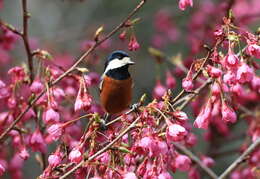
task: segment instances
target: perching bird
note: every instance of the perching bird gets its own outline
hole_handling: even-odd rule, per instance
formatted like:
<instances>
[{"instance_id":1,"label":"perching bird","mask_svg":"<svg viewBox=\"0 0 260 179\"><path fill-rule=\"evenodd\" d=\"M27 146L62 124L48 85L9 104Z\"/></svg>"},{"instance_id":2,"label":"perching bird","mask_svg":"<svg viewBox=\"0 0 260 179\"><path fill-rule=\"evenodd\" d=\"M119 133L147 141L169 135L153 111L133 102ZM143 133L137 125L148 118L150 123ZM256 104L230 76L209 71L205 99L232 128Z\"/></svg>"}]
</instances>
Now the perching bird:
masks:
<instances>
[{"instance_id":1,"label":"perching bird","mask_svg":"<svg viewBox=\"0 0 260 179\"><path fill-rule=\"evenodd\" d=\"M105 68L104 72L102 76L102 80L100 84L100 98L101 104L107 113L110 115L119 113L128 108L131 103L132 94L132 90L133 84L132 79L128 70L129 66L129 65L133 65L134 63L130 58L128 54L123 51L118 50L111 53L107 59L105 63Z\"/></svg>"}]
</instances>

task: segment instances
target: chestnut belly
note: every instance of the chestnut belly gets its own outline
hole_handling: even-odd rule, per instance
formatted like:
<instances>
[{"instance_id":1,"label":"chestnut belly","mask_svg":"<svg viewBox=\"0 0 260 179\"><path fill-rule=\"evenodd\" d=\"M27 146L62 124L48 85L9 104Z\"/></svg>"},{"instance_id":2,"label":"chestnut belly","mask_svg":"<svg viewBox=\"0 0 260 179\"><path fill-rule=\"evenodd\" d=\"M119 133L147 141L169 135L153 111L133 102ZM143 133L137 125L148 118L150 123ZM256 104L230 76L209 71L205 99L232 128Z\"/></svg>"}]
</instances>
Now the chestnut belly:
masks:
<instances>
[{"instance_id":1,"label":"chestnut belly","mask_svg":"<svg viewBox=\"0 0 260 179\"><path fill-rule=\"evenodd\" d=\"M102 88L100 95L101 104L106 111L110 114L115 114L121 112L127 108L128 108L131 103L132 93L132 79L130 78L123 80L115 80L111 78L106 76L103 81Z\"/></svg>"}]
</instances>

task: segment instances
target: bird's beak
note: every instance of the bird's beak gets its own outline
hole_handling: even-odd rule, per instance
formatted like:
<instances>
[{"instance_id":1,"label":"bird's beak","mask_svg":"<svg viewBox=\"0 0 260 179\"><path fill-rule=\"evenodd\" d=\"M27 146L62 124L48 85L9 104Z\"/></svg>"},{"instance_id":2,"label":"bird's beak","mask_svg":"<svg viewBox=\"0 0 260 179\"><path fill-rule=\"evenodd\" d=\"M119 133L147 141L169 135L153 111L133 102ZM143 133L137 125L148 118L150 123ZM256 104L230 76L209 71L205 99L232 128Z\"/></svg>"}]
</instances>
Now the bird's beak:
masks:
<instances>
[{"instance_id":1,"label":"bird's beak","mask_svg":"<svg viewBox=\"0 0 260 179\"><path fill-rule=\"evenodd\" d=\"M127 64L132 65L134 65L136 63L134 62L128 57L127 62Z\"/></svg>"}]
</instances>

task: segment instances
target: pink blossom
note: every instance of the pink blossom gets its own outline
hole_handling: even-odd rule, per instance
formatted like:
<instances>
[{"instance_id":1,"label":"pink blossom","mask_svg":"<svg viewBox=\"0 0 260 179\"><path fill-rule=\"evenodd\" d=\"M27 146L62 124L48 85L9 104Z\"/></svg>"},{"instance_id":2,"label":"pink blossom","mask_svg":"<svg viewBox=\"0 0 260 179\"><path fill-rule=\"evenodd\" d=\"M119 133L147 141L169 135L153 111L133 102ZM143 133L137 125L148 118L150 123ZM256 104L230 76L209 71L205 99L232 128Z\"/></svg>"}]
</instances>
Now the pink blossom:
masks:
<instances>
[{"instance_id":1,"label":"pink blossom","mask_svg":"<svg viewBox=\"0 0 260 179\"><path fill-rule=\"evenodd\" d=\"M216 80L211 87L212 94L216 96L220 95L221 91L221 88L218 82Z\"/></svg>"},{"instance_id":2,"label":"pink blossom","mask_svg":"<svg viewBox=\"0 0 260 179\"><path fill-rule=\"evenodd\" d=\"M137 41L135 36L133 35L132 35L128 44L128 49L131 51L135 51L139 49L140 47L139 43Z\"/></svg>"},{"instance_id":3,"label":"pink blossom","mask_svg":"<svg viewBox=\"0 0 260 179\"><path fill-rule=\"evenodd\" d=\"M61 156L55 153L56 154L53 154L49 155L48 160L49 164L51 167L55 167L59 165L61 162L62 161Z\"/></svg>"},{"instance_id":4,"label":"pink blossom","mask_svg":"<svg viewBox=\"0 0 260 179\"><path fill-rule=\"evenodd\" d=\"M190 159L190 158L185 155L183 155L179 154L175 159L175 164L176 168L177 168L182 171L188 171L190 168L191 163L192 163Z\"/></svg>"},{"instance_id":5,"label":"pink blossom","mask_svg":"<svg viewBox=\"0 0 260 179\"><path fill-rule=\"evenodd\" d=\"M156 84L153 90L153 97L157 99L161 99L164 94L165 94L167 90L165 86L161 84L161 81L159 80L157 80Z\"/></svg>"},{"instance_id":6,"label":"pink blossom","mask_svg":"<svg viewBox=\"0 0 260 179\"><path fill-rule=\"evenodd\" d=\"M197 168L196 167L192 167L188 172L189 179L200 179L200 177L201 179L200 174Z\"/></svg>"},{"instance_id":7,"label":"pink blossom","mask_svg":"<svg viewBox=\"0 0 260 179\"><path fill-rule=\"evenodd\" d=\"M23 81L25 77L25 73L24 68L20 67L16 66L18 67L15 67L11 68L8 72L9 75L11 75L12 81L14 83L18 82L19 81Z\"/></svg>"},{"instance_id":8,"label":"pink blossom","mask_svg":"<svg viewBox=\"0 0 260 179\"><path fill-rule=\"evenodd\" d=\"M187 132L185 128L178 124L170 124L168 128L167 129L167 135L171 141L172 140L175 141L179 141L183 139L187 134Z\"/></svg>"},{"instance_id":9,"label":"pink blossom","mask_svg":"<svg viewBox=\"0 0 260 179\"><path fill-rule=\"evenodd\" d=\"M237 83L235 85L231 86L230 91L239 96L243 96L245 92L241 84Z\"/></svg>"},{"instance_id":10,"label":"pink blossom","mask_svg":"<svg viewBox=\"0 0 260 179\"><path fill-rule=\"evenodd\" d=\"M207 66L207 70L210 76L214 78L217 78L221 76L222 75L222 71L219 69L215 67L208 65Z\"/></svg>"},{"instance_id":11,"label":"pink blossom","mask_svg":"<svg viewBox=\"0 0 260 179\"><path fill-rule=\"evenodd\" d=\"M194 86L191 76L190 78L189 76L185 78L182 80L182 86L185 91L190 92L193 90Z\"/></svg>"},{"instance_id":12,"label":"pink blossom","mask_svg":"<svg viewBox=\"0 0 260 179\"><path fill-rule=\"evenodd\" d=\"M14 109L16 107L17 103L17 101L14 95L12 95L12 96L8 98L7 104L10 109Z\"/></svg>"},{"instance_id":13,"label":"pink blossom","mask_svg":"<svg viewBox=\"0 0 260 179\"><path fill-rule=\"evenodd\" d=\"M97 157L96 159L100 161L101 163L109 165L110 160L110 156L108 152L104 152L104 153Z\"/></svg>"},{"instance_id":14,"label":"pink blossom","mask_svg":"<svg viewBox=\"0 0 260 179\"><path fill-rule=\"evenodd\" d=\"M71 152L69 154L69 160L72 162L78 163L83 159L83 155L79 148L80 147L76 147L74 148L73 148Z\"/></svg>"},{"instance_id":15,"label":"pink blossom","mask_svg":"<svg viewBox=\"0 0 260 179\"><path fill-rule=\"evenodd\" d=\"M0 163L0 176L2 176L6 170L4 166Z\"/></svg>"},{"instance_id":16,"label":"pink blossom","mask_svg":"<svg viewBox=\"0 0 260 179\"><path fill-rule=\"evenodd\" d=\"M45 153L46 151L46 144L41 133L39 129L36 129L32 135L30 139L30 145L34 152L35 151L39 151Z\"/></svg>"},{"instance_id":17,"label":"pink blossom","mask_svg":"<svg viewBox=\"0 0 260 179\"><path fill-rule=\"evenodd\" d=\"M166 74L166 84L167 88L171 89L175 88L176 84L176 80L175 79L172 75L170 71L167 71Z\"/></svg>"},{"instance_id":18,"label":"pink blossom","mask_svg":"<svg viewBox=\"0 0 260 179\"><path fill-rule=\"evenodd\" d=\"M240 65L237 71L237 75L236 77L238 81L238 82L242 83L249 82L253 79L254 73L253 69L249 67L246 63L242 63L242 65Z\"/></svg>"},{"instance_id":19,"label":"pink blossom","mask_svg":"<svg viewBox=\"0 0 260 179\"><path fill-rule=\"evenodd\" d=\"M123 175L123 179L138 179L136 175L134 174L136 173L130 172L127 173Z\"/></svg>"},{"instance_id":20,"label":"pink blossom","mask_svg":"<svg viewBox=\"0 0 260 179\"><path fill-rule=\"evenodd\" d=\"M235 111L224 102L222 102L221 112L222 116L222 119L227 122L231 122L233 123L237 121L235 120L237 120Z\"/></svg>"},{"instance_id":21,"label":"pink blossom","mask_svg":"<svg viewBox=\"0 0 260 179\"><path fill-rule=\"evenodd\" d=\"M51 125L47 130L47 131L49 135L53 141L57 141L60 137L62 134L62 129L63 131L62 124L58 123Z\"/></svg>"},{"instance_id":22,"label":"pink blossom","mask_svg":"<svg viewBox=\"0 0 260 179\"><path fill-rule=\"evenodd\" d=\"M82 109L87 110L89 110L91 106L92 101L92 97L91 97L84 88L83 90L81 86L80 88L74 105L74 109L76 112Z\"/></svg>"},{"instance_id":23,"label":"pink blossom","mask_svg":"<svg viewBox=\"0 0 260 179\"><path fill-rule=\"evenodd\" d=\"M60 117L59 113L54 110L54 109L50 107L49 106L45 112L44 112L43 116L43 120L46 124L55 123L59 122L60 118Z\"/></svg>"},{"instance_id":24,"label":"pink blossom","mask_svg":"<svg viewBox=\"0 0 260 179\"><path fill-rule=\"evenodd\" d=\"M185 143L186 145L191 147L195 145L197 143L197 139L196 135L195 135L191 133L189 133L186 137L185 139Z\"/></svg>"},{"instance_id":25,"label":"pink blossom","mask_svg":"<svg viewBox=\"0 0 260 179\"><path fill-rule=\"evenodd\" d=\"M252 81L251 80L251 85L254 90L258 91L259 94L260 92L260 77L259 77L255 75L254 74Z\"/></svg>"},{"instance_id":26,"label":"pink blossom","mask_svg":"<svg viewBox=\"0 0 260 179\"><path fill-rule=\"evenodd\" d=\"M126 34L127 36L126 30L122 31L119 35L119 39L123 41L126 39Z\"/></svg>"},{"instance_id":27,"label":"pink blossom","mask_svg":"<svg viewBox=\"0 0 260 179\"><path fill-rule=\"evenodd\" d=\"M29 154L25 147L24 147L20 150L19 155L23 160L27 160L29 158Z\"/></svg>"},{"instance_id":28,"label":"pink blossom","mask_svg":"<svg viewBox=\"0 0 260 179\"><path fill-rule=\"evenodd\" d=\"M172 179L172 176L167 172L165 171L163 172L158 175L158 179Z\"/></svg>"},{"instance_id":29,"label":"pink blossom","mask_svg":"<svg viewBox=\"0 0 260 179\"><path fill-rule=\"evenodd\" d=\"M201 160L205 166L206 165L208 167L212 167L213 166L215 162L214 161L211 157L205 156L201 156Z\"/></svg>"},{"instance_id":30,"label":"pink blossom","mask_svg":"<svg viewBox=\"0 0 260 179\"><path fill-rule=\"evenodd\" d=\"M185 112L177 110L178 111L175 111L172 113L173 117L174 117L181 121L185 121L189 120L187 114Z\"/></svg>"},{"instance_id":31,"label":"pink blossom","mask_svg":"<svg viewBox=\"0 0 260 179\"><path fill-rule=\"evenodd\" d=\"M211 102L208 101L206 105L207 106L204 106L201 110L194 123L194 126L200 128L207 129L208 127L209 122L211 115L212 107Z\"/></svg>"},{"instance_id":32,"label":"pink blossom","mask_svg":"<svg viewBox=\"0 0 260 179\"><path fill-rule=\"evenodd\" d=\"M249 44L246 50L248 54L254 56L259 59L260 59L260 46L255 43L251 43L253 44Z\"/></svg>"},{"instance_id":33,"label":"pink blossom","mask_svg":"<svg viewBox=\"0 0 260 179\"><path fill-rule=\"evenodd\" d=\"M6 83L4 83L0 80L1 81L0 84L0 99L2 99L10 96L10 89L4 84Z\"/></svg>"},{"instance_id":34,"label":"pink blossom","mask_svg":"<svg viewBox=\"0 0 260 179\"><path fill-rule=\"evenodd\" d=\"M236 73L234 71L228 70L230 71L227 71L225 75L224 74L223 79L224 83L231 84L235 84L237 80L236 81L237 77L236 79Z\"/></svg>"},{"instance_id":35,"label":"pink blossom","mask_svg":"<svg viewBox=\"0 0 260 179\"><path fill-rule=\"evenodd\" d=\"M142 148L144 150L142 151L149 152L149 155L150 157L154 155L157 149L157 145L155 140L151 137L143 137L138 144L138 146Z\"/></svg>"},{"instance_id":36,"label":"pink blossom","mask_svg":"<svg viewBox=\"0 0 260 179\"><path fill-rule=\"evenodd\" d=\"M239 61L238 57L234 54L232 50L229 50L228 54L226 55L224 59L224 63L225 67L230 68L237 68L239 63Z\"/></svg>"},{"instance_id":37,"label":"pink blossom","mask_svg":"<svg viewBox=\"0 0 260 179\"><path fill-rule=\"evenodd\" d=\"M193 0L180 0L179 3L179 10L180 8L183 12L185 10L187 6L191 6L192 8L193 4Z\"/></svg>"},{"instance_id":38,"label":"pink blossom","mask_svg":"<svg viewBox=\"0 0 260 179\"><path fill-rule=\"evenodd\" d=\"M44 89L44 86L41 81L37 78L33 81L33 82L30 87L31 92L38 94L39 93Z\"/></svg>"}]
</instances>

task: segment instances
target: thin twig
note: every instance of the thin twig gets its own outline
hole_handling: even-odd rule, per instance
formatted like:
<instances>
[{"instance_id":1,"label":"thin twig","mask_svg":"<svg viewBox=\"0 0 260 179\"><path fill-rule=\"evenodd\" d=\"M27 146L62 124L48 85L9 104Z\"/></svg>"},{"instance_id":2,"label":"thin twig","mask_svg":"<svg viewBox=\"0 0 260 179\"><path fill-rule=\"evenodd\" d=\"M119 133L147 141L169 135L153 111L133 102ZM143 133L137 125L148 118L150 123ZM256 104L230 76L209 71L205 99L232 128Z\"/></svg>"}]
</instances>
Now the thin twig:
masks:
<instances>
[{"instance_id":1,"label":"thin twig","mask_svg":"<svg viewBox=\"0 0 260 179\"><path fill-rule=\"evenodd\" d=\"M211 178L216 179L219 177L209 168L201 162L201 160L185 147L182 145L174 142L173 144L178 150L182 152L188 156L203 169Z\"/></svg>"},{"instance_id":2,"label":"thin twig","mask_svg":"<svg viewBox=\"0 0 260 179\"><path fill-rule=\"evenodd\" d=\"M140 8L145 4L146 0L142 0L126 18L117 26L107 35L104 38L97 42L92 46L83 54L78 58L78 59L67 71L62 74L55 80L49 85L50 87L56 84L60 81L66 76L72 72L77 66L80 63L91 53L101 44L112 36L122 28L125 24L133 15L137 13ZM27 112L28 112L31 107L43 96L46 91L46 89L44 89L27 107L24 111L19 114L19 115L7 129L1 134L0 139L0 143L2 143L7 135L12 129L22 118L25 114Z\"/></svg>"},{"instance_id":3,"label":"thin twig","mask_svg":"<svg viewBox=\"0 0 260 179\"><path fill-rule=\"evenodd\" d=\"M204 66L210 57L213 51L214 50L209 50L206 57L204 59L200 67L200 68L195 74L192 79L193 81L196 80L202 71L204 67ZM174 104L174 103L178 101L181 97L182 95L186 93L185 89L184 91L183 89L172 101L173 106Z\"/></svg>"},{"instance_id":4,"label":"thin twig","mask_svg":"<svg viewBox=\"0 0 260 179\"><path fill-rule=\"evenodd\" d=\"M22 37L24 44L27 56L28 62L29 71L30 77L30 81L32 82L34 78L33 66L33 62L32 53L30 47L28 35L28 20L30 16L27 10L27 0L22 0L22 5L23 21L23 28Z\"/></svg>"},{"instance_id":5,"label":"thin twig","mask_svg":"<svg viewBox=\"0 0 260 179\"><path fill-rule=\"evenodd\" d=\"M9 30L15 34L16 34L20 36L22 36L22 32L21 32L11 25L6 23L0 19L0 25Z\"/></svg>"},{"instance_id":6,"label":"thin twig","mask_svg":"<svg viewBox=\"0 0 260 179\"><path fill-rule=\"evenodd\" d=\"M83 160L73 168L66 173L60 177L58 178L60 179L64 179L74 172L79 168L87 161L91 161L92 160L106 151L112 146L121 138L129 131L133 128L140 119L140 115L138 118L137 117L133 123L132 123L120 134L111 142L103 148L97 152L93 155L89 157L85 162L85 160Z\"/></svg>"},{"instance_id":7,"label":"thin twig","mask_svg":"<svg viewBox=\"0 0 260 179\"><path fill-rule=\"evenodd\" d=\"M252 143L243 154L232 163L220 176L219 179L225 179L234 169L238 167L238 165L244 161L247 157L249 155L258 147L260 146L260 137L258 137L255 142Z\"/></svg>"}]
</instances>

